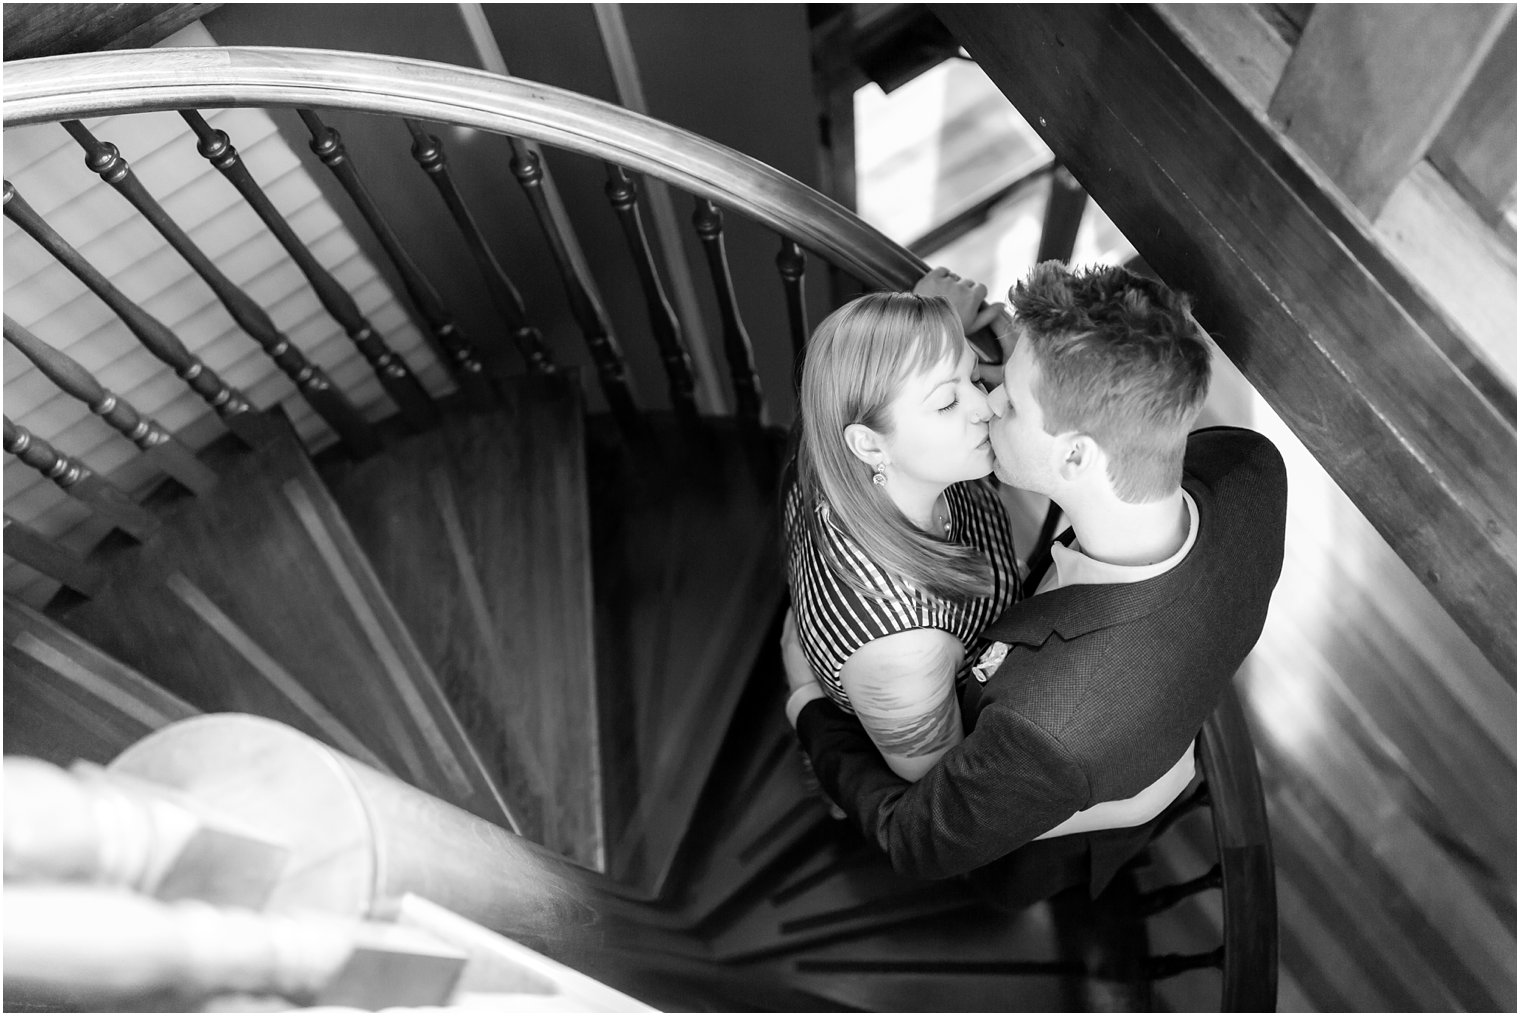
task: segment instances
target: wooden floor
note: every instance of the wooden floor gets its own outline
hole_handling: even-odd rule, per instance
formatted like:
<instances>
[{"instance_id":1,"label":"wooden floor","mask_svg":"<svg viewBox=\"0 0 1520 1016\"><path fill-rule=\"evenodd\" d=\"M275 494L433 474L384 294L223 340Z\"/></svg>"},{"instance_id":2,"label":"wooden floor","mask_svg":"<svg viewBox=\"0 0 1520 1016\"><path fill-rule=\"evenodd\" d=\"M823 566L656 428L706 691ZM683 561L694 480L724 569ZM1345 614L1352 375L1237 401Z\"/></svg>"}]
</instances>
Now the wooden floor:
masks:
<instances>
[{"instance_id":1,"label":"wooden floor","mask_svg":"<svg viewBox=\"0 0 1520 1016\"><path fill-rule=\"evenodd\" d=\"M1286 561L1263 637L1237 679L1259 751L1276 848L1281 928L1281 1010L1515 1011L1516 1004L1516 696L1509 686L1233 367L1220 358L1207 420L1255 428L1273 438L1289 464L1290 512ZM1006 279L1010 262L1032 258L1044 201L1039 194L929 260L990 281ZM956 133L924 142L945 144L953 188L975 187L965 138L979 132L962 85L945 88L945 129ZM1166 934L1181 944L1206 940L1220 916L1207 902L1178 912ZM1163 997L1174 1009L1211 1009L1206 974L1180 977ZM910 201L915 182L887 167L860 166L862 186L899 186L897 201ZM1185 836L1159 861L1183 874L1200 874L1202 853L1187 849ZM1015 501L1028 546L1045 505ZM903 120L884 106L879 123L901 134ZM1088 222L1084 234L1104 231L1101 223Z\"/></svg>"}]
</instances>

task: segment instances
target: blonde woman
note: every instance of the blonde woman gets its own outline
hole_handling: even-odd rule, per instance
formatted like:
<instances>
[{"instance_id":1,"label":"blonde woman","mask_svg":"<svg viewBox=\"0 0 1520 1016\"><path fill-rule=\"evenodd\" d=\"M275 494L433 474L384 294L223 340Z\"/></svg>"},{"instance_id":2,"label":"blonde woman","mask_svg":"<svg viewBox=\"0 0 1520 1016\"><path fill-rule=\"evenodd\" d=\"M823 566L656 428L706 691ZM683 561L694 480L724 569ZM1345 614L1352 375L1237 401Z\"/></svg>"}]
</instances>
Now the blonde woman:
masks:
<instances>
[{"instance_id":1,"label":"blonde woman","mask_svg":"<svg viewBox=\"0 0 1520 1016\"><path fill-rule=\"evenodd\" d=\"M978 633L1018 597L1017 563L1008 518L994 486L987 397L974 379L979 361L964 336L989 316L971 314L986 291L940 271L930 276L962 309L940 297L901 293L869 293L842 307L819 324L810 341L799 392L799 430L794 481L787 492L785 514L789 578L799 639L819 685L836 704L857 717L893 771L906 780L916 780L963 737L955 684L985 647Z\"/></svg>"}]
</instances>

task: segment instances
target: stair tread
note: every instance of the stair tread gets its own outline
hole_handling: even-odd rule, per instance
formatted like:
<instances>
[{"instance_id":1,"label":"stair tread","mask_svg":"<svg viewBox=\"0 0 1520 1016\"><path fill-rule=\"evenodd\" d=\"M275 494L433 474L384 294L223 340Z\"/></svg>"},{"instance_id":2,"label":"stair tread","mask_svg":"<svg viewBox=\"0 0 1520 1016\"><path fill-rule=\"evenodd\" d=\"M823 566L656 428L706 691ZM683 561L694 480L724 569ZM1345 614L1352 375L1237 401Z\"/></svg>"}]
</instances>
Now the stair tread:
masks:
<instances>
[{"instance_id":1,"label":"stair tread","mask_svg":"<svg viewBox=\"0 0 1520 1016\"><path fill-rule=\"evenodd\" d=\"M761 663L740 705L687 838L694 847L684 852L659 906L649 917L676 927L695 928L773 888L775 864L784 863L783 878L833 839L840 827L828 818L825 803L808 786L798 743L784 717L784 689L774 666Z\"/></svg>"},{"instance_id":2,"label":"stair tread","mask_svg":"<svg viewBox=\"0 0 1520 1016\"><path fill-rule=\"evenodd\" d=\"M785 585L779 568L773 462L780 438L772 434L750 435L723 418L683 426L669 416L650 414L645 434L628 434L607 418L594 418L588 432L604 741L618 768L606 785L609 834L616 847L609 856L609 872L635 894L655 899L664 891L707 778L758 655L771 642Z\"/></svg>"},{"instance_id":3,"label":"stair tread","mask_svg":"<svg viewBox=\"0 0 1520 1016\"><path fill-rule=\"evenodd\" d=\"M4 603L6 687L4 701L7 753L33 755L62 766L81 759L103 765L138 740L169 723L197 714L197 709L38 612L7 596Z\"/></svg>"},{"instance_id":4,"label":"stair tread","mask_svg":"<svg viewBox=\"0 0 1520 1016\"><path fill-rule=\"evenodd\" d=\"M951 881L927 882L896 875L882 855L859 855L798 895L760 900L711 937L714 956L728 960L813 949L820 943L868 934L908 922L920 922L944 913L958 913L977 905L973 896L961 883Z\"/></svg>"},{"instance_id":5,"label":"stair tread","mask_svg":"<svg viewBox=\"0 0 1520 1016\"><path fill-rule=\"evenodd\" d=\"M258 713L290 724L339 749L497 822L504 818L500 802L408 632L381 591L367 561L283 415L268 414L277 424L256 451L216 450L214 467L224 481L208 496L160 503L163 528L148 542L131 547L112 540L93 553L108 577L98 596L60 613L67 626L201 709Z\"/></svg>"},{"instance_id":6,"label":"stair tread","mask_svg":"<svg viewBox=\"0 0 1520 1016\"><path fill-rule=\"evenodd\" d=\"M957 912L953 916L901 925L883 933L814 946L804 956L791 959L785 976L788 984L852 1006L872 1011L942 1011L950 1000L961 1011L1068 1011L1075 1008L1082 987L1059 950L1049 906L1042 904L1013 915L984 908Z\"/></svg>"},{"instance_id":7,"label":"stair tread","mask_svg":"<svg viewBox=\"0 0 1520 1016\"><path fill-rule=\"evenodd\" d=\"M582 413L578 389L571 379L519 378L502 381L503 405L488 412L451 412L435 430L401 441L371 460L326 471L330 487L478 749L502 787L518 832L596 870L604 864L591 585Z\"/></svg>"}]
</instances>

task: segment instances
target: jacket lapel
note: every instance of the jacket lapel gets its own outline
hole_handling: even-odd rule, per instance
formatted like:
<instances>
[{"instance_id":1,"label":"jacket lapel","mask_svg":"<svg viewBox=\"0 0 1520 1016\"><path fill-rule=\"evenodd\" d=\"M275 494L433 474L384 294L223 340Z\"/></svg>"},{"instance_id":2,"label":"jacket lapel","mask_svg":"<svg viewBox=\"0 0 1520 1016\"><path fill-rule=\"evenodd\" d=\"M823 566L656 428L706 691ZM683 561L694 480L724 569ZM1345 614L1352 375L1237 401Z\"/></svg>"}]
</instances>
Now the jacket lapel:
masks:
<instances>
[{"instance_id":1,"label":"jacket lapel","mask_svg":"<svg viewBox=\"0 0 1520 1016\"><path fill-rule=\"evenodd\" d=\"M1042 646L1053 634L1069 640L1107 627L1127 623L1165 606L1201 579L1208 554L1199 551L1209 533L1209 521L1214 512L1211 492L1191 476L1185 476L1183 486L1193 498L1199 512L1199 529L1192 552L1173 569L1151 579L1129 584L1072 585L1034 596L1034 591L1052 563L1049 547L1042 548L1032 560L1030 574L1024 586L1024 598L1010 607L982 633L984 637L1012 644ZM1068 547L1074 539L1074 533L1069 528L1058 539Z\"/></svg>"}]
</instances>

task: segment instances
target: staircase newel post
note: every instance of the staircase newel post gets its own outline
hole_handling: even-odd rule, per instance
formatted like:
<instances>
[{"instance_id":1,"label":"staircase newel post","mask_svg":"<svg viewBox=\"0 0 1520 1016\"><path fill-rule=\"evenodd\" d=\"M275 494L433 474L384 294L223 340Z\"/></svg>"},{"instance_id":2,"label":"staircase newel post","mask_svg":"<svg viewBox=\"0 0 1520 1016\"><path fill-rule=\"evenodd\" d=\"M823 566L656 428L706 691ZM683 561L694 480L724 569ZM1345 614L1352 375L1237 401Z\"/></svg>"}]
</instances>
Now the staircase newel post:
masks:
<instances>
[{"instance_id":1,"label":"staircase newel post","mask_svg":"<svg viewBox=\"0 0 1520 1016\"><path fill-rule=\"evenodd\" d=\"M538 845L340 753L287 726L264 718L238 714L201 715L166 726L124 751L107 771L155 783L191 802L202 802L290 850L290 859L263 909L274 914L309 909L358 918L381 917L393 900L410 892L574 967L596 957L636 910L601 887L601 877Z\"/></svg>"}]
</instances>

